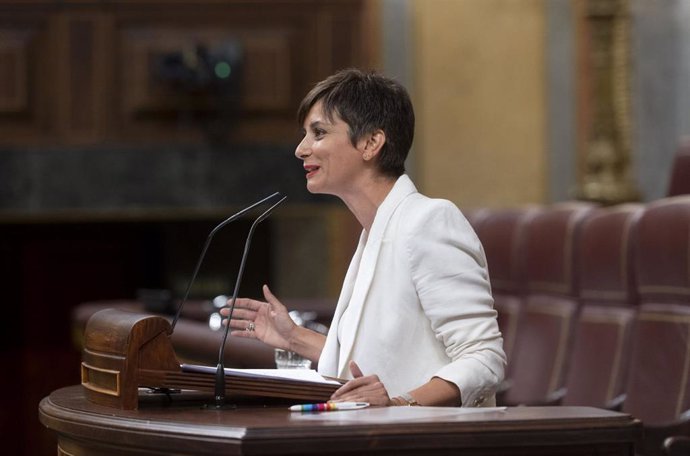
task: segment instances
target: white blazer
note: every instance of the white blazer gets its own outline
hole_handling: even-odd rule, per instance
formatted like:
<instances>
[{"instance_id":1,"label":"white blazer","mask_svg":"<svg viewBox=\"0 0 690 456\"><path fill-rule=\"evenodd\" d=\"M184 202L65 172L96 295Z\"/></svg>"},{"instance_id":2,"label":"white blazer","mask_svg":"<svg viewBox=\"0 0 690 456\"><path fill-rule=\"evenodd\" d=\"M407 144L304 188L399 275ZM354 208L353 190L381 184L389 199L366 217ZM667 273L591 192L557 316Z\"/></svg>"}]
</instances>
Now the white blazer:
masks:
<instances>
[{"instance_id":1,"label":"white blazer","mask_svg":"<svg viewBox=\"0 0 690 456\"><path fill-rule=\"evenodd\" d=\"M330 329L318 365L319 372L325 375L352 379L348 364L353 359L365 375L377 374L392 397L419 387L435 376L456 384L460 390L463 406L490 406L495 404L495 392L504 375L506 359L493 305L485 256L480 242L467 221L455 205L447 200L431 199L420 194L407 176L402 175L379 208L370 232L363 231L358 246L346 275ZM340 321L347 307L348 317ZM338 328L345 321L353 324Z\"/></svg>"}]
</instances>

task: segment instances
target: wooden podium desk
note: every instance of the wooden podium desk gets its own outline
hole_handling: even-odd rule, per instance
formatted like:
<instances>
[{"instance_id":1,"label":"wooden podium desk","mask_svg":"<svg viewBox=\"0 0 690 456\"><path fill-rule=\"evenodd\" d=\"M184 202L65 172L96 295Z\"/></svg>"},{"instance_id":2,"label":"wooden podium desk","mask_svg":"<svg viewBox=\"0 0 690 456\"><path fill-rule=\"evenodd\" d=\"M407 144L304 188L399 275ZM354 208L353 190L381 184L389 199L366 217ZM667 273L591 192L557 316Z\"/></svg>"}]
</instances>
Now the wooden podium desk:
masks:
<instances>
[{"instance_id":1,"label":"wooden podium desk","mask_svg":"<svg viewBox=\"0 0 690 456\"><path fill-rule=\"evenodd\" d=\"M170 402L141 392L139 410L127 411L100 406L86 401L80 385L57 390L39 404L40 422L58 434L58 455L88 455L235 455L324 454L451 455L634 455L633 444L640 432L640 423L629 415L586 407L518 407L483 411L448 408L396 407L315 413L289 412L285 406L240 405L234 410L204 410L199 395L187 394L178 395Z\"/></svg>"}]
</instances>

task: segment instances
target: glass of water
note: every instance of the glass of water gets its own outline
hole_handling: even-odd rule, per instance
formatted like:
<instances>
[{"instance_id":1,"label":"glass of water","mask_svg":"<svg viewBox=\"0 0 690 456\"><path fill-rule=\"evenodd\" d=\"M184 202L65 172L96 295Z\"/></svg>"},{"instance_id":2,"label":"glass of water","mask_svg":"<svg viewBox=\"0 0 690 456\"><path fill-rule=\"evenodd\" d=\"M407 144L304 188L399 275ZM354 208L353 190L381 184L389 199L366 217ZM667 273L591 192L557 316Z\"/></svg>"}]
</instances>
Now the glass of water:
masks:
<instances>
[{"instance_id":1,"label":"glass of water","mask_svg":"<svg viewBox=\"0 0 690 456\"><path fill-rule=\"evenodd\" d=\"M275 356L276 368L281 369L310 369L312 362L308 359L301 356L294 352L281 349L275 349Z\"/></svg>"}]
</instances>

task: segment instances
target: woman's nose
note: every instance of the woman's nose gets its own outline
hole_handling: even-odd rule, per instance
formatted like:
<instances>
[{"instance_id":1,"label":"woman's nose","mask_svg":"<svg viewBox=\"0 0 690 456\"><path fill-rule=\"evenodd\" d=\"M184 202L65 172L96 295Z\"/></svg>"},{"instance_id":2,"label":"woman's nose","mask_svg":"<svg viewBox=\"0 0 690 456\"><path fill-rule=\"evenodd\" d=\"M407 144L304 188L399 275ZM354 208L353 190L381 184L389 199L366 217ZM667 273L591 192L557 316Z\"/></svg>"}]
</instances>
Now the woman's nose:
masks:
<instances>
[{"instance_id":1,"label":"woman's nose","mask_svg":"<svg viewBox=\"0 0 690 456\"><path fill-rule=\"evenodd\" d=\"M308 147L306 136L297 146L295 150L295 156L299 159L304 159L307 155L308 157L310 149L309 146Z\"/></svg>"}]
</instances>

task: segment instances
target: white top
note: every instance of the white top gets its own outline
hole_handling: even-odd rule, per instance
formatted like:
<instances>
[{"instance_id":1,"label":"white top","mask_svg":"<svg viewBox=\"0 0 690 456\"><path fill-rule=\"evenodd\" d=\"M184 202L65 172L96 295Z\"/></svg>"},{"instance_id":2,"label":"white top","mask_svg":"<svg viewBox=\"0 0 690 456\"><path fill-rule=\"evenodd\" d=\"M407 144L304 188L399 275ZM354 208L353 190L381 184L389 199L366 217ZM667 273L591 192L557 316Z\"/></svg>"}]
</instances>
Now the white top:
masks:
<instances>
[{"instance_id":1,"label":"white top","mask_svg":"<svg viewBox=\"0 0 690 456\"><path fill-rule=\"evenodd\" d=\"M370 233L363 232L347 273L329 333L319 361L319 372L324 375L351 378L348 366L349 359L356 361L365 375L378 374L391 396L396 396L420 386L436 376L456 384L461 392L462 404L472 406L493 406L496 388L503 378L506 361L491 294L485 257L481 244L467 221L455 205L445 200L431 199L419 194L409 178L404 174L398 180L377 211Z\"/></svg>"}]
</instances>

